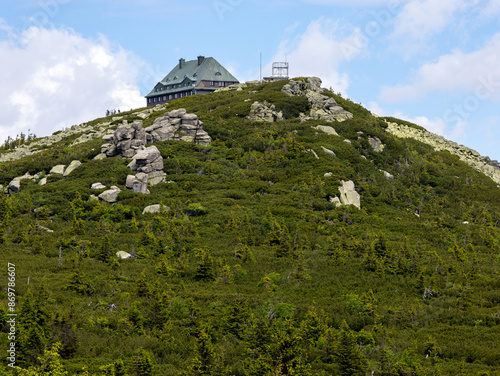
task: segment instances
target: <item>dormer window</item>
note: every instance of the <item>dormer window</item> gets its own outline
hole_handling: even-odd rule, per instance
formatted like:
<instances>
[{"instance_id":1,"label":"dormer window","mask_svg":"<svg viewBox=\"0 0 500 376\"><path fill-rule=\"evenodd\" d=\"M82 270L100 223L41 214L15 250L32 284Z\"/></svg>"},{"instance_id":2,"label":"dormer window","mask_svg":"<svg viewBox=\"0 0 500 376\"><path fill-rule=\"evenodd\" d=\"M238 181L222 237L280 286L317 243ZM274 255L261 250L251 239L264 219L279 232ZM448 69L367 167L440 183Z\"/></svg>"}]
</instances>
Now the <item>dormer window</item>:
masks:
<instances>
[{"instance_id":1,"label":"dormer window","mask_svg":"<svg viewBox=\"0 0 500 376\"><path fill-rule=\"evenodd\" d=\"M194 72L193 77L197 77L198 76L196 72L195 74Z\"/></svg>"},{"instance_id":2,"label":"dormer window","mask_svg":"<svg viewBox=\"0 0 500 376\"><path fill-rule=\"evenodd\" d=\"M174 76L174 80L177 80L179 78L175 77Z\"/></svg>"},{"instance_id":3,"label":"dormer window","mask_svg":"<svg viewBox=\"0 0 500 376\"><path fill-rule=\"evenodd\" d=\"M221 73L220 72L216 72L215 75L217 76L221 76Z\"/></svg>"},{"instance_id":4,"label":"dormer window","mask_svg":"<svg viewBox=\"0 0 500 376\"><path fill-rule=\"evenodd\" d=\"M167 78L166 81L169 82L170 80L170 78Z\"/></svg>"}]
</instances>

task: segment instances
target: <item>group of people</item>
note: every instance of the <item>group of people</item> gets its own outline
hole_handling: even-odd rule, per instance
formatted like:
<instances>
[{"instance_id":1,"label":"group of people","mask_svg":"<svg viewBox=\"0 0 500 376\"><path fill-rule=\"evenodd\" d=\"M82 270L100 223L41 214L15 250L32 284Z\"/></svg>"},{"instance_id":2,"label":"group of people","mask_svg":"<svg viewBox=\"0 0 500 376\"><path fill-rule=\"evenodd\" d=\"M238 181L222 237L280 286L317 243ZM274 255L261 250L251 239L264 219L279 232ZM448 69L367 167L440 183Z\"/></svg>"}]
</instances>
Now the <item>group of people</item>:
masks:
<instances>
[{"instance_id":1,"label":"group of people","mask_svg":"<svg viewBox=\"0 0 500 376\"><path fill-rule=\"evenodd\" d=\"M113 115L119 114L121 112L120 109L115 109L111 110L107 110L106 113L106 117Z\"/></svg>"}]
</instances>

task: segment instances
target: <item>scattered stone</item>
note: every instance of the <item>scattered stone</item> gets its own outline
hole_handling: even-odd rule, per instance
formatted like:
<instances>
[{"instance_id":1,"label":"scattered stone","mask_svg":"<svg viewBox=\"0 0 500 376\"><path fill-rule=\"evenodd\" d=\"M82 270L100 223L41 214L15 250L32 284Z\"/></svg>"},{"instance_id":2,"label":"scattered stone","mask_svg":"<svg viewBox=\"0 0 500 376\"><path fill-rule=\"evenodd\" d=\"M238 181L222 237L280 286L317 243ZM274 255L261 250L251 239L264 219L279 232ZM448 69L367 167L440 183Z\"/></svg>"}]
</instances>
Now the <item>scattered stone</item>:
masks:
<instances>
[{"instance_id":1,"label":"scattered stone","mask_svg":"<svg viewBox=\"0 0 500 376\"><path fill-rule=\"evenodd\" d=\"M99 182L92 184L91 189L92 190L97 190L106 189L107 187L101 183Z\"/></svg>"},{"instance_id":2,"label":"scattered stone","mask_svg":"<svg viewBox=\"0 0 500 376\"><path fill-rule=\"evenodd\" d=\"M321 145L322 150L326 153L332 157L336 157L336 155L333 151L322 146Z\"/></svg>"},{"instance_id":3,"label":"scattered stone","mask_svg":"<svg viewBox=\"0 0 500 376\"><path fill-rule=\"evenodd\" d=\"M155 214L159 213L163 211L168 211L169 209L169 208L163 205L157 204L155 205L153 205L145 207L142 213L143 215L146 214Z\"/></svg>"},{"instance_id":4,"label":"scattered stone","mask_svg":"<svg viewBox=\"0 0 500 376\"><path fill-rule=\"evenodd\" d=\"M351 140L345 139L344 138L344 142L350 145L352 145L352 144Z\"/></svg>"},{"instance_id":5,"label":"scattered stone","mask_svg":"<svg viewBox=\"0 0 500 376\"><path fill-rule=\"evenodd\" d=\"M50 229L39 224L36 224L36 227L41 230L49 233L53 233L55 231L51 229Z\"/></svg>"},{"instance_id":6,"label":"scattered stone","mask_svg":"<svg viewBox=\"0 0 500 376\"><path fill-rule=\"evenodd\" d=\"M116 253L116 257L119 259L128 259L132 258L132 255L130 253L123 251L119 251L117 252Z\"/></svg>"},{"instance_id":7,"label":"scattered stone","mask_svg":"<svg viewBox=\"0 0 500 376\"><path fill-rule=\"evenodd\" d=\"M77 160L73 160L64 171L63 176L65 177L69 175L77 168L82 164L81 162Z\"/></svg>"},{"instance_id":8,"label":"scattered stone","mask_svg":"<svg viewBox=\"0 0 500 376\"><path fill-rule=\"evenodd\" d=\"M326 174L325 172L324 177L329 177L333 176L333 173L329 172L327 173Z\"/></svg>"},{"instance_id":9,"label":"scattered stone","mask_svg":"<svg viewBox=\"0 0 500 376\"><path fill-rule=\"evenodd\" d=\"M40 186L43 186L47 184L47 177L45 177L41 179L38 183Z\"/></svg>"},{"instance_id":10,"label":"scattered stone","mask_svg":"<svg viewBox=\"0 0 500 376\"><path fill-rule=\"evenodd\" d=\"M102 193L98 196L100 199L109 203L113 203L117 202L117 200L118 196L121 191L118 187L112 187L111 189L106 191Z\"/></svg>"},{"instance_id":11,"label":"scattered stone","mask_svg":"<svg viewBox=\"0 0 500 376\"><path fill-rule=\"evenodd\" d=\"M394 176L388 172L383 170L381 170L381 171L387 179L394 179Z\"/></svg>"},{"instance_id":12,"label":"scattered stone","mask_svg":"<svg viewBox=\"0 0 500 376\"><path fill-rule=\"evenodd\" d=\"M320 159L316 152L312 149L307 149L306 152L308 152L312 153L315 158L319 160Z\"/></svg>"},{"instance_id":13,"label":"scattered stone","mask_svg":"<svg viewBox=\"0 0 500 376\"><path fill-rule=\"evenodd\" d=\"M63 175L66 167L65 165L56 165L51 169L49 173L52 174L54 174Z\"/></svg>"},{"instance_id":14,"label":"scattered stone","mask_svg":"<svg viewBox=\"0 0 500 376\"><path fill-rule=\"evenodd\" d=\"M8 187L8 191L11 193L19 193L20 190L21 180L20 178L15 178L9 183Z\"/></svg>"},{"instance_id":15,"label":"scattered stone","mask_svg":"<svg viewBox=\"0 0 500 376\"><path fill-rule=\"evenodd\" d=\"M330 126L319 125L315 127L311 127L314 129L319 130L329 135L339 136L335 129L334 128Z\"/></svg>"},{"instance_id":16,"label":"scattered stone","mask_svg":"<svg viewBox=\"0 0 500 376\"><path fill-rule=\"evenodd\" d=\"M384 150L385 146L378 137L370 137L369 136L368 141L370 145L374 150L376 152L381 152Z\"/></svg>"}]
</instances>

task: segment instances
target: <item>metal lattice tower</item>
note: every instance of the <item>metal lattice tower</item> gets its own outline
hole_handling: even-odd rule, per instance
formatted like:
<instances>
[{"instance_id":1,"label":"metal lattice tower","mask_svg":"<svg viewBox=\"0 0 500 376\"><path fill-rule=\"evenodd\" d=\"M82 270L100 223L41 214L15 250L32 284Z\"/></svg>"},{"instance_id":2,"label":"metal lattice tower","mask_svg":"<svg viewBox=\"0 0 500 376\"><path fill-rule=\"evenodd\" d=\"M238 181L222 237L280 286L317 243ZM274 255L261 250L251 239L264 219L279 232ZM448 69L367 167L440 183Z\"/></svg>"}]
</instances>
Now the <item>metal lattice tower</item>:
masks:
<instances>
[{"instance_id":1,"label":"metal lattice tower","mask_svg":"<svg viewBox=\"0 0 500 376\"><path fill-rule=\"evenodd\" d=\"M289 63L287 62L273 62L272 73L272 77L275 78L280 78L287 79L289 76Z\"/></svg>"}]
</instances>

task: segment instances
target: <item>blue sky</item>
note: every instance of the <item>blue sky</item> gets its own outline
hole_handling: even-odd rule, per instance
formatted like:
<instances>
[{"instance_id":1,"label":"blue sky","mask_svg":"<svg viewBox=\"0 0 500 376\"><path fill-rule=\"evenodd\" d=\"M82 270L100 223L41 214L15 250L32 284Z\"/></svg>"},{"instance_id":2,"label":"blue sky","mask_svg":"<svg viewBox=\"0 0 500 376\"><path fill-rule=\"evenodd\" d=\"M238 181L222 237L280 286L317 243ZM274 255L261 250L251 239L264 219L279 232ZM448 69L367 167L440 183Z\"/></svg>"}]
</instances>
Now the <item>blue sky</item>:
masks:
<instances>
[{"instance_id":1,"label":"blue sky","mask_svg":"<svg viewBox=\"0 0 500 376\"><path fill-rule=\"evenodd\" d=\"M106 110L116 108L127 110L145 105L144 95L182 58L193 60L199 55L212 56L224 65L241 81L259 79L259 60L262 53L263 75L270 75L272 61L289 61L291 76L319 76L323 81L323 86L339 92L380 115L394 116L418 123L433 132L470 147L494 159L500 159L500 0L151 0L0 0L0 140L30 130L40 136L104 115Z\"/></svg>"}]
</instances>

